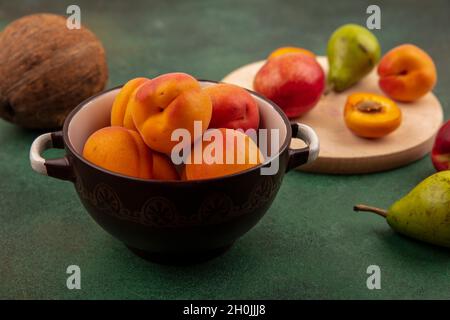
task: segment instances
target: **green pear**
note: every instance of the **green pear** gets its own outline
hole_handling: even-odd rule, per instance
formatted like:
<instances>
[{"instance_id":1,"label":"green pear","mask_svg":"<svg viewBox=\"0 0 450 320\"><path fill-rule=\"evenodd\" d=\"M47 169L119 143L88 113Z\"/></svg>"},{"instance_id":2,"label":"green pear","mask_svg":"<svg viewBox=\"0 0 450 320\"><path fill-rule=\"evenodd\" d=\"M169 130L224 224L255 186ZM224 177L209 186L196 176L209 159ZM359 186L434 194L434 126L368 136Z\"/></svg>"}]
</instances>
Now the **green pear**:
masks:
<instances>
[{"instance_id":1,"label":"green pear","mask_svg":"<svg viewBox=\"0 0 450 320\"><path fill-rule=\"evenodd\" d=\"M328 42L327 53L329 65L328 80L328 88L338 92L341 92L355 84L372 70L379 60L381 51L379 43L375 35L365 28L355 24L347 24L334 31Z\"/></svg>"},{"instance_id":2,"label":"green pear","mask_svg":"<svg viewBox=\"0 0 450 320\"><path fill-rule=\"evenodd\" d=\"M389 225L396 231L404 235L433 244L446 247L450 247L450 170L446 170L437 173L425 179L404 197L393 204L387 211L377 208L360 205L354 207L354 211L370 211L385 217Z\"/></svg>"}]
</instances>

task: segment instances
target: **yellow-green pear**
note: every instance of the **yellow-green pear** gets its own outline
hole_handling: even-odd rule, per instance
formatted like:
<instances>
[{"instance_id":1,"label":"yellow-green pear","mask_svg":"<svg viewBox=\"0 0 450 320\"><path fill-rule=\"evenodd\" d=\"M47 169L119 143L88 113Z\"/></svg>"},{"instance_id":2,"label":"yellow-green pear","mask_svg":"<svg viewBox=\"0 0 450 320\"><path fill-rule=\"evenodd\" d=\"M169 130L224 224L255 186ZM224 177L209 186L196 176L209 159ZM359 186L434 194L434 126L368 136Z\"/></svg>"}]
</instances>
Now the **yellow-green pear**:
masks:
<instances>
[{"instance_id":1,"label":"yellow-green pear","mask_svg":"<svg viewBox=\"0 0 450 320\"><path fill-rule=\"evenodd\" d=\"M376 36L367 29L361 26L354 24L346 24L337 29L331 36L328 42L327 53L329 66L328 79L328 90L332 89L338 92L340 92L350 87L356 83L373 69L379 60L381 52L380 46Z\"/></svg>"},{"instance_id":2,"label":"yellow-green pear","mask_svg":"<svg viewBox=\"0 0 450 320\"><path fill-rule=\"evenodd\" d=\"M389 225L396 231L404 235L433 244L446 247L450 247L450 170L446 170L437 173L425 179L404 197L393 204L387 211L377 208L361 205L354 206L354 211L370 211L385 217Z\"/></svg>"}]
</instances>

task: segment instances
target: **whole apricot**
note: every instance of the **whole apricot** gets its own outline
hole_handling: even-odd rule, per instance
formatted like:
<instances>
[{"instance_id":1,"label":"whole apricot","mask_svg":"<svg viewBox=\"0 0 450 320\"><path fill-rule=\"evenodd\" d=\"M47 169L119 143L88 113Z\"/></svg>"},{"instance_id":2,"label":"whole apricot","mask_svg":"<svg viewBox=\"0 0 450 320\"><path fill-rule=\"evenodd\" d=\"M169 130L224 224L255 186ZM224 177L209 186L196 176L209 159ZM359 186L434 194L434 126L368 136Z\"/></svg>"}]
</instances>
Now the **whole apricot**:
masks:
<instances>
[{"instance_id":1,"label":"whole apricot","mask_svg":"<svg viewBox=\"0 0 450 320\"><path fill-rule=\"evenodd\" d=\"M383 56L378 66L379 84L380 87L386 95L395 100L406 102L413 102L432 90L437 81L437 74L435 65L431 57L424 51L415 45L409 44L403 44L391 50Z\"/></svg>"},{"instance_id":2,"label":"whole apricot","mask_svg":"<svg viewBox=\"0 0 450 320\"><path fill-rule=\"evenodd\" d=\"M224 176L240 172L256 166L263 162L264 158L255 142L247 135L240 131L231 129L221 128L217 129L209 129L204 136L208 136L210 141L203 139L196 142L185 166L183 176L188 180L206 179ZM200 148L201 158L198 162L195 156L196 148Z\"/></svg>"},{"instance_id":3,"label":"whole apricot","mask_svg":"<svg viewBox=\"0 0 450 320\"><path fill-rule=\"evenodd\" d=\"M106 127L96 131L88 138L84 146L83 153L83 157L94 164L110 171L133 177L148 179L154 178L152 173L153 167L152 151L146 145L140 136L136 131L117 126L112 127Z\"/></svg>"},{"instance_id":4,"label":"whole apricot","mask_svg":"<svg viewBox=\"0 0 450 320\"><path fill-rule=\"evenodd\" d=\"M160 180L179 180L180 178L178 173L175 167L171 161L170 158L163 154L157 152L153 152L153 170L152 168L153 175L153 179Z\"/></svg>"},{"instance_id":5,"label":"whole apricot","mask_svg":"<svg viewBox=\"0 0 450 320\"><path fill-rule=\"evenodd\" d=\"M130 99L129 106L135 126L141 135L145 143L152 149L170 156L172 148L178 143L170 138L175 129L186 129L190 134L193 143L195 137L194 130L195 122L200 122L202 126L202 134L208 127L211 119L212 111L212 105L211 100L208 94L204 92L197 80L191 76L183 73L171 73L165 74L146 82L138 88Z\"/></svg>"},{"instance_id":6,"label":"whole apricot","mask_svg":"<svg viewBox=\"0 0 450 320\"><path fill-rule=\"evenodd\" d=\"M149 79L141 77L140 78L136 78L129 81L123 86L115 98L112 108L111 113L111 126L122 126L129 129L136 130L133 120L131 115L130 108L128 108L129 101L136 89L149 80Z\"/></svg>"}]
</instances>

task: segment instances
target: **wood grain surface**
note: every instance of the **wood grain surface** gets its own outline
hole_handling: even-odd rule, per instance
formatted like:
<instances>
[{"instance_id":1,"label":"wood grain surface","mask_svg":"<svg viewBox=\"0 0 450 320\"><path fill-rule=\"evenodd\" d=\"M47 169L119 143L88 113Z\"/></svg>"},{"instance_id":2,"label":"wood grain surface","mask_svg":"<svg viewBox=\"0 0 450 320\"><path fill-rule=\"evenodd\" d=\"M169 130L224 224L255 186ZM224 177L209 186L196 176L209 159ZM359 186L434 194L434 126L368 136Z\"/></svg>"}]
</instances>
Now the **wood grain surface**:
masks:
<instances>
[{"instance_id":1,"label":"wood grain surface","mask_svg":"<svg viewBox=\"0 0 450 320\"><path fill-rule=\"evenodd\" d=\"M318 105L307 114L292 120L309 125L317 132L320 140L321 148L318 159L310 165L299 167L299 170L314 172L340 174L356 174L382 171L406 165L421 158L431 150L435 135L443 121L443 111L440 103L434 94L430 93L413 103L397 103L402 111L403 120L401 126L395 131L387 136L380 139L364 139L353 134L345 125L343 115L343 109L348 95L355 92L367 92L383 94L378 86L378 77L375 69L356 85L342 93L337 94L333 92L323 96ZM253 78L265 61L258 61L235 70L222 79L223 82L232 83L253 90ZM318 57L319 62L326 72L328 68L326 57ZM291 147L296 148L303 146L300 140L293 140Z\"/></svg>"}]
</instances>

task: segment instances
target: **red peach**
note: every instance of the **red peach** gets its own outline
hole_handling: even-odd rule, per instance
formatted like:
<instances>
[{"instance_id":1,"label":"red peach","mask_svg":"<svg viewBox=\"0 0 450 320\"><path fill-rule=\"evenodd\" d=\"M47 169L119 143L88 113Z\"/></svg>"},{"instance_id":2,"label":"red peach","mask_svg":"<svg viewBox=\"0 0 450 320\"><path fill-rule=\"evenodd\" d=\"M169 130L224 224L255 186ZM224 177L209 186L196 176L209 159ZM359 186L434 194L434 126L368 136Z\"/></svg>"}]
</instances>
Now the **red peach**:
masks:
<instances>
[{"instance_id":1,"label":"red peach","mask_svg":"<svg viewBox=\"0 0 450 320\"><path fill-rule=\"evenodd\" d=\"M431 156L432 160L434 166L437 171L448 170L450 169L450 119L439 130L433 147Z\"/></svg>"},{"instance_id":2,"label":"red peach","mask_svg":"<svg viewBox=\"0 0 450 320\"><path fill-rule=\"evenodd\" d=\"M280 56L285 54L298 53L302 53L310 56L315 58L315 54L309 50L297 47L288 46L286 47L281 47L275 50L269 55L268 59L269 59Z\"/></svg>"},{"instance_id":3,"label":"red peach","mask_svg":"<svg viewBox=\"0 0 450 320\"><path fill-rule=\"evenodd\" d=\"M258 72L254 80L254 86L255 90L274 102L281 107L289 118L294 118L304 114L313 108L319 101L325 87L325 75L323 70L315 58L305 54L299 53L290 53L271 58L266 63Z\"/></svg>"},{"instance_id":4,"label":"red peach","mask_svg":"<svg viewBox=\"0 0 450 320\"><path fill-rule=\"evenodd\" d=\"M204 90L211 98L213 109L209 128L219 128L242 129L245 131L249 129L258 129L259 125L259 111L257 103L249 93L244 89L235 85L227 84L218 84L205 88Z\"/></svg>"}]
</instances>

